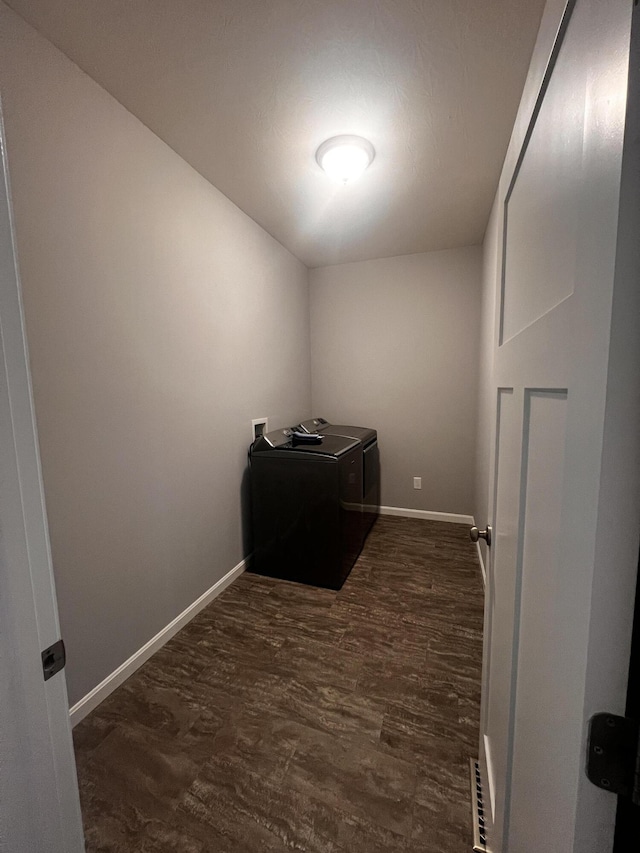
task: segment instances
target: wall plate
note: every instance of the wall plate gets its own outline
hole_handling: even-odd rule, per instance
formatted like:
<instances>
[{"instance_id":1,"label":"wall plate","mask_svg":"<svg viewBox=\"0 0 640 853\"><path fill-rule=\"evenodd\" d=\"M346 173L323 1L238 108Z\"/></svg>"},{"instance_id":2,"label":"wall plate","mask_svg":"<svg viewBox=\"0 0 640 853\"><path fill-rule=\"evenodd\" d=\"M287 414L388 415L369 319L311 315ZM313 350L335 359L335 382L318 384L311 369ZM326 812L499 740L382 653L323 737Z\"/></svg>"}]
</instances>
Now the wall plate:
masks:
<instances>
[{"instance_id":1,"label":"wall plate","mask_svg":"<svg viewBox=\"0 0 640 853\"><path fill-rule=\"evenodd\" d=\"M268 432L268 417L263 417L261 418L252 419L251 424L251 440L252 442L258 437L263 434Z\"/></svg>"}]
</instances>

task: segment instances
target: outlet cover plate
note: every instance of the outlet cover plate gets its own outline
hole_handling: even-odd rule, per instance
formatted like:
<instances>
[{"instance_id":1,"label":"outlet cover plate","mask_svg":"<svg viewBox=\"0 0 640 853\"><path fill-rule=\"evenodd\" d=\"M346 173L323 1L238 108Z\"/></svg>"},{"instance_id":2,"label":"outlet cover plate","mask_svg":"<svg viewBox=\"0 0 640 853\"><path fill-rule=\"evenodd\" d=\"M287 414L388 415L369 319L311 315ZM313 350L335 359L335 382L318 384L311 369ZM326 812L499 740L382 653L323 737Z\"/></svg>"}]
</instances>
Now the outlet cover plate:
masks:
<instances>
[{"instance_id":1,"label":"outlet cover plate","mask_svg":"<svg viewBox=\"0 0 640 853\"><path fill-rule=\"evenodd\" d=\"M263 417L261 418L252 419L251 424L251 431L252 429L251 438L252 443L257 437L263 434L268 432L268 417Z\"/></svg>"}]
</instances>

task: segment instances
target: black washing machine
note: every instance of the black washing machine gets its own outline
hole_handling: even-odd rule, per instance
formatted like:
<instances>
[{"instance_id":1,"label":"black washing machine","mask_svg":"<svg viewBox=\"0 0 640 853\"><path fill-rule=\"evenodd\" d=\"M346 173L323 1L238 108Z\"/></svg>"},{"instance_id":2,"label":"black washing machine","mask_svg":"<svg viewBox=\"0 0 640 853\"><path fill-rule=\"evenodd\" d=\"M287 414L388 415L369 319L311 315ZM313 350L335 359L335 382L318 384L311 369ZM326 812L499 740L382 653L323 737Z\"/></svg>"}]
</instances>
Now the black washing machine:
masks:
<instances>
[{"instance_id":1,"label":"black washing machine","mask_svg":"<svg viewBox=\"0 0 640 853\"><path fill-rule=\"evenodd\" d=\"M315 438L293 429L271 431L255 440L249 450L251 491L253 542L253 554L250 571L265 575L333 589L340 589L358 556L362 542L361 516L362 449L359 440L343 436L319 435Z\"/></svg>"},{"instance_id":2,"label":"black washing machine","mask_svg":"<svg viewBox=\"0 0 640 853\"><path fill-rule=\"evenodd\" d=\"M325 418L313 418L302 422L301 427L305 432L327 435L342 436L359 440L362 448L362 507L363 531L362 538L363 542L379 514L380 508L380 463L376 429L355 426L330 424Z\"/></svg>"}]
</instances>

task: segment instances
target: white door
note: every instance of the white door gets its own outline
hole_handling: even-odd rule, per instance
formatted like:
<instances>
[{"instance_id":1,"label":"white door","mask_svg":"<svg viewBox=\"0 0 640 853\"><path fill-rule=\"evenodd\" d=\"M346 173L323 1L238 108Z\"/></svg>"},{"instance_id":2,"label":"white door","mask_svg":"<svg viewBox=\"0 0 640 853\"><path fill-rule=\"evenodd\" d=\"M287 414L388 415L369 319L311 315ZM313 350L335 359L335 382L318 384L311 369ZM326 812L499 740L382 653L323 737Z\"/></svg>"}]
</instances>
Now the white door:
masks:
<instances>
[{"instance_id":1,"label":"white door","mask_svg":"<svg viewBox=\"0 0 640 853\"><path fill-rule=\"evenodd\" d=\"M64 672L59 672L44 682L41 652L60 638L51 564L17 272L14 254L3 128L0 119L0 146L2 157L0 177L0 611L0 852L14 853L82 853L84 846Z\"/></svg>"},{"instance_id":2,"label":"white door","mask_svg":"<svg viewBox=\"0 0 640 853\"><path fill-rule=\"evenodd\" d=\"M623 714L638 550L638 426L640 422L638 340L640 276L637 204L628 188L632 179L637 200L638 136L628 141L625 153L636 165L621 177L633 0L579 0L566 6L553 0L548 4L499 188L496 236L497 311L493 369L495 428L489 522L494 530L488 570L480 757L488 801L488 849L495 853L605 853L612 847L615 797L593 786L585 776L585 739L589 718L597 710Z\"/></svg>"}]
</instances>

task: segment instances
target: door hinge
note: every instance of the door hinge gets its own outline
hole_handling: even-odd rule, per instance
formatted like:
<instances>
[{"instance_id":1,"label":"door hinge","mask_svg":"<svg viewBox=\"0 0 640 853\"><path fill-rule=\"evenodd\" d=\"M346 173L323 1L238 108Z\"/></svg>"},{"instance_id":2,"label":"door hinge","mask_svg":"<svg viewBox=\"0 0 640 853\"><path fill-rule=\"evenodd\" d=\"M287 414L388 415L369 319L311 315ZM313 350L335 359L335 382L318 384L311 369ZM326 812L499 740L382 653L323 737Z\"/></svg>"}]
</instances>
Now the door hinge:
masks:
<instances>
[{"instance_id":1,"label":"door hinge","mask_svg":"<svg viewBox=\"0 0 640 853\"><path fill-rule=\"evenodd\" d=\"M63 640L61 639L41 652L44 680L46 681L64 668L66 661L66 654Z\"/></svg>"},{"instance_id":2,"label":"door hinge","mask_svg":"<svg viewBox=\"0 0 640 853\"><path fill-rule=\"evenodd\" d=\"M591 718L589 726L587 765L587 776L593 784L640 805L640 724L634 719L606 713L598 713Z\"/></svg>"}]
</instances>

